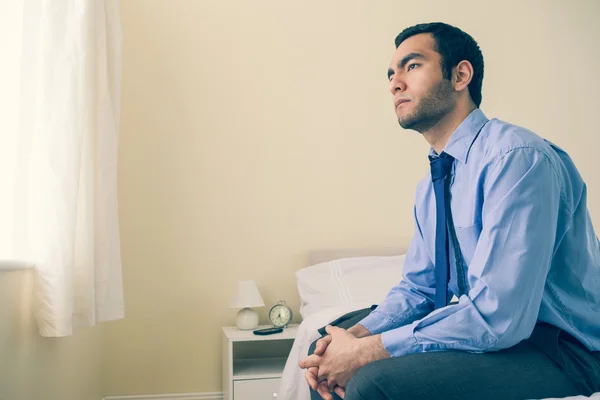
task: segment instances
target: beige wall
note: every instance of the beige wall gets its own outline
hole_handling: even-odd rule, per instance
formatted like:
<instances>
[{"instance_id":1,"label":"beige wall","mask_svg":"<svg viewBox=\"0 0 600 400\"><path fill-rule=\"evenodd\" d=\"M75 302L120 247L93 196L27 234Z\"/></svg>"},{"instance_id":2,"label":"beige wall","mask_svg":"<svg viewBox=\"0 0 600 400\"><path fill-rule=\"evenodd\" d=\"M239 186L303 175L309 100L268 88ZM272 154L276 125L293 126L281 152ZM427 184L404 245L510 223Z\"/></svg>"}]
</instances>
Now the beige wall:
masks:
<instances>
[{"instance_id":1,"label":"beige wall","mask_svg":"<svg viewBox=\"0 0 600 400\"><path fill-rule=\"evenodd\" d=\"M600 132L596 119L600 105L599 1L434 1L426 2L386 1L176 0L121 0L124 39L121 136L119 166L119 194L126 310L126 320L106 324L106 394L128 394L221 391L218 338L221 325L233 325L235 310L227 309L232 287L237 279L256 279L268 306L284 298L298 311L294 272L305 264L309 248L391 245L409 240L413 232L411 214L415 184L427 171L427 144L418 134L402 131L397 124L384 74L394 50L393 39L402 28L418 22L440 20L455 24L473 35L482 47L486 63L482 109L488 115L526 126L562 146L572 155L589 185L590 207L595 224L600 228L600 182L592 155L600 146ZM266 323L266 307L261 309L261 322Z\"/></svg>"},{"instance_id":2,"label":"beige wall","mask_svg":"<svg viewBox=\"0 0 600 400\"><path fill-rule=\"evenodd\" d=\"M12 272L0 271L0 399L5 400L100 400L104 394L103 367L102 336L104 327L100 326L90 329L77 330L75 336L60 338L44 338L39 336L33 323L31 301L32 271L22 271Z\"/></svg>"}]
</instances>

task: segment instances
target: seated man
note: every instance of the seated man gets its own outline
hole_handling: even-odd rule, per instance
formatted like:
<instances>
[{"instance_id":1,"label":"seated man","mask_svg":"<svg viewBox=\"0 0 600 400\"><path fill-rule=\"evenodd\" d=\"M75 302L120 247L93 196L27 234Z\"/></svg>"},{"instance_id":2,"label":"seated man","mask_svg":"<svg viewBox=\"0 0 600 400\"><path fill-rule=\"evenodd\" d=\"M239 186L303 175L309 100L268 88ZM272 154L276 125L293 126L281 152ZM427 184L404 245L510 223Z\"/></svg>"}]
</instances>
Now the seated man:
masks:
<instances>
[{"instance_id":1,"label":"seated man","mask_svg":"<svg viewBox=\"0 0 600 400\"><path fill-rule=\"evenodd\" d=\"M327 334L312 345L314 353L301 361L314 399L374 400L379 399L520 399L588 395L600 389L600 245L587 210L586 186L571 159L563 150L526 129L495 119L489 120L480 109L484 65L482 53L471 36L442 22L412 26L396 36L396 50L387 73L399 126L419 132L431 146L429 156L431 173L418 185L414 210L415 233L407 254L401 282L391 289L384 302L353 326L327 326ZM459 302L447 304L453 293Z\"/></svg>"}]
</instances>

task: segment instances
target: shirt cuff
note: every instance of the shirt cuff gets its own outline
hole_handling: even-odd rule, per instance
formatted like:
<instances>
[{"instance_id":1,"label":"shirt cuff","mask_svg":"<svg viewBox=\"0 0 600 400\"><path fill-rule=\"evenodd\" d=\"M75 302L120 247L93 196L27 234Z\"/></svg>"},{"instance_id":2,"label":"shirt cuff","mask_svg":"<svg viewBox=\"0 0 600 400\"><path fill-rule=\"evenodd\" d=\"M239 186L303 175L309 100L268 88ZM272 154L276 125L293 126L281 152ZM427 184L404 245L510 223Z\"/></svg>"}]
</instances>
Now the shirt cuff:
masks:
<instances>
[{"instance_id":1,"label":"shirt cuff","mask_svg":"<svg viewBox=\"0 0 600 400\"><path fill-rule=\"evenodd\" d=\"M370 333L374 335L385 331L391 328L391 322L384 313L374 310L366 317L357 323L368 329Z\"/></svg>"},{"instance_id":2,"label":"shirt cuff","mask_svg":"<svg viewBox=\"0 0 600 400\"><path fill-rule=\"evenodd\" d=\"M391 357L398 357L409 354L422 352L422 346L417 341L414 335L414 328L418 322L414 322L414 323L403 326L393 330L386 331L381 334L381 340L384 347Z\"/></svg>"}]
</instances>

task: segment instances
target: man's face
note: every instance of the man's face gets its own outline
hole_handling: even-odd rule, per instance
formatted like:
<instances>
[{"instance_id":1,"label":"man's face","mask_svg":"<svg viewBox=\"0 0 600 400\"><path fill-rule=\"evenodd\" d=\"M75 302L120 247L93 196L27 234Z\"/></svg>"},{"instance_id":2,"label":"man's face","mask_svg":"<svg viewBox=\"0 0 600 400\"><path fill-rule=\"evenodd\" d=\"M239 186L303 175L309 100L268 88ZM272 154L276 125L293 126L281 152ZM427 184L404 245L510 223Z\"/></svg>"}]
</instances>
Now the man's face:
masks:
<instances>
[{"instance_id":1,"label":"man's face","mask_svg":"<svg viewBox=\"0 0 600 400\"><path fill-rule=\"evenodd\" d=\"M457 95L450 80L443 79L440 54L435 51L435 39L429 34L418 34L407 39L396 49L387 74L390 80L390 90L394 98L394 105L399 124L403 128L423 132L434 126L446 115L454 109Z\"/></svg>"}]
</instances>

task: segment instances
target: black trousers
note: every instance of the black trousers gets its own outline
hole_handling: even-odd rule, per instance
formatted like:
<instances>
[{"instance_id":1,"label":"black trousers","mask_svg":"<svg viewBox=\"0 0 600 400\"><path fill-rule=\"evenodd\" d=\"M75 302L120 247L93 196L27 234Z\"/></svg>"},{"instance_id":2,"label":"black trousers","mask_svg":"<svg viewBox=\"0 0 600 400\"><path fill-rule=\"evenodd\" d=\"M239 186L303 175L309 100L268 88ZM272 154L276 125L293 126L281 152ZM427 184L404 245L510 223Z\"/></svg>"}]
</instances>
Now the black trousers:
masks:
<instances>
[{"instance_id":1,"label":"black trousers","mask_svg":"<svg viewBox=\"0 0 600 400\"><path fill-rule=\"evenodd\" d=\"M446 351L414 354L377 361L361 368L347 384L345 400L413 399L476 400L517 400L584 395L588 396L600 390L600 352L591 352L569 334L551 325L540 323L535 328L530 338L522 341L511 348L489 353L471 353L459 351ZM371 312L374 307L356 311L339 318L330 324L348 329ZM311 400L321 400L321 396L311 389ZM313 354L317 341L310 346L309 355ZM325 334L323 327L318 332ZM334 392L334 399L340 399Z\"/></svg>"}]
</instances>

